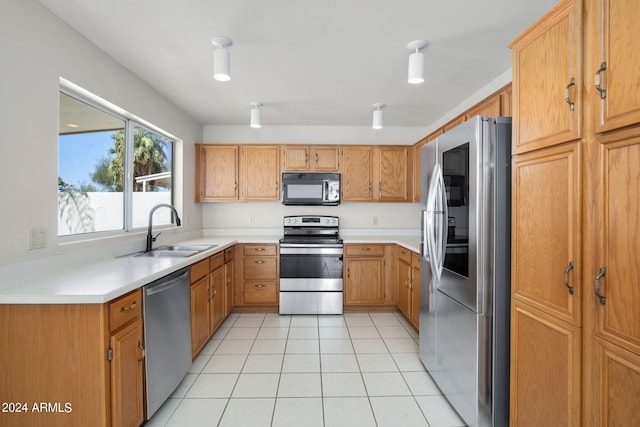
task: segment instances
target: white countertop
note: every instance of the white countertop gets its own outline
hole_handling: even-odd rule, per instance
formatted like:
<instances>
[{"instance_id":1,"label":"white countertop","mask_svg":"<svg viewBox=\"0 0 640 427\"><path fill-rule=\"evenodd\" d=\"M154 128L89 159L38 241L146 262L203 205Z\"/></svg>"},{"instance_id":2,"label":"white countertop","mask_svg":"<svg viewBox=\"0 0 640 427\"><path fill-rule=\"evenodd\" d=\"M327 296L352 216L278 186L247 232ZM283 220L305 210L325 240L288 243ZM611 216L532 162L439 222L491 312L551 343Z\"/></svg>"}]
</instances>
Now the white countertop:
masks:
<instances>
[{"instance_id":1,"label":"white countertop","mask_svg":"<svg viewBox=\"0 0 640 427\"><path fill-rule=\"evenodd\" d=\"M128 256L113 258L74 267L56 268L49 265L40 270L37 262L33 263L34 272L0 283L0 304L50 304L105 303L164 276L223 250L237 243L278 243L281 236L275 235L241 236L207 236L182 242L180 244L216 245L215 247L187 258L159 257L142 257ZM343 237L345 243L375 243L398 244L414 252L419 252L419 239L413 236L373 235L348 235Z\"/></svg>"}]
</instances>

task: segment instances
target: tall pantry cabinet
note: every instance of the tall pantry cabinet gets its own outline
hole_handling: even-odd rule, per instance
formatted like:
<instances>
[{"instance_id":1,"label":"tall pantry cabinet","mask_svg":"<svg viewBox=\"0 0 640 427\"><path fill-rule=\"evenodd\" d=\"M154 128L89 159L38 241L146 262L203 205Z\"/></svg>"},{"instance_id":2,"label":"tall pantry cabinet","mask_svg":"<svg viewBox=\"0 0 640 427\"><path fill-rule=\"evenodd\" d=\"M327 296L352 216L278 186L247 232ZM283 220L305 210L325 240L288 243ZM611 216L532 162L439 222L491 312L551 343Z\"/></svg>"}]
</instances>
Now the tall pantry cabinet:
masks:
<instances>
[{"instance_id":1,"label":"tall pantry cabinet","mask_svg":"<svg viewBox=\"0 0 640 427\"><path fill-rule=\"evenodd\" d=\"M514 134L513 145L512 323L511 358L511 426L556 425L575 426L640 425L637 406L640 401L640 152L640 28L640 3L635 0L564 0L511 44L513 55Z\"/></svg>"}]
</instances>

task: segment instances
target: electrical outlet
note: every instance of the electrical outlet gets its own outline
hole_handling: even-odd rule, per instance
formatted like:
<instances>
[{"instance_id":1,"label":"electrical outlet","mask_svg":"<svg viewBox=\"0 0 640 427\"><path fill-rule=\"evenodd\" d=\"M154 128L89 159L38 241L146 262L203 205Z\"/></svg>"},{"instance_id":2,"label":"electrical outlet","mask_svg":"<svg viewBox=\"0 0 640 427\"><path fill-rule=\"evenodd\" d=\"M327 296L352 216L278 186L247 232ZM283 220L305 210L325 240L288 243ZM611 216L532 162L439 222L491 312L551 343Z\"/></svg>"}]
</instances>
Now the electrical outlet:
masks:
<instances>
[{"instance_id":1,"label":"electrical outlet","mask_svg":"<svg viewBox=\"0 0 640 427\"><path fill-rule=\"evenodd\" d=\"M256 220L255 216L251 215L249 219L250 225L255 225L256 221Z\"/></svg>"},{"instance_id":2,"label":"electrical outlet","mask_svg":"<svg viewBox=\"0 0 640 427\"><path fill-rule=\"evenodd\" d=\"M373 225L377 226L379 222L378 219L377 215L376 217L375 215L372 220Z\"/></svg>"},{"instance_id":3,"label":"electrical outlet","mask_svg":"<svg viewBox=\"0 0 640 427\"><path fill-rule=\"evenodd\" d=\"M29 231L29 250L42 249L46 247L47 239L47 232L46 228L31 228Z\"/></svg>"}]
</instances>

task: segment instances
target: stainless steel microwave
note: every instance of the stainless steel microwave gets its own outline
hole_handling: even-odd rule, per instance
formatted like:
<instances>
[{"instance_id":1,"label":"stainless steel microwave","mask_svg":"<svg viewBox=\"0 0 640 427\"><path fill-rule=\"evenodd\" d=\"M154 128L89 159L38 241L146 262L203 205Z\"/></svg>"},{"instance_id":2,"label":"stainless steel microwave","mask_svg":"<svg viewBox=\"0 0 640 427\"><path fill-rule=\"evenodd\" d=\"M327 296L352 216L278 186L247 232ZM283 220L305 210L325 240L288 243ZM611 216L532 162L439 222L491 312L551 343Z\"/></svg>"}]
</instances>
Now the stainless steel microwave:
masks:
<instances>
[{"instance_id":1,"label":"stainless steel microwave","mask_svg":"<svg viewBox=\"0 0 640 427\"><path fill-rule=\"evenodd\" d=\"M317 205L334 206L340 204L340 173L282 173L282 203L285 205Z\"/></svg>"}]
</instances>

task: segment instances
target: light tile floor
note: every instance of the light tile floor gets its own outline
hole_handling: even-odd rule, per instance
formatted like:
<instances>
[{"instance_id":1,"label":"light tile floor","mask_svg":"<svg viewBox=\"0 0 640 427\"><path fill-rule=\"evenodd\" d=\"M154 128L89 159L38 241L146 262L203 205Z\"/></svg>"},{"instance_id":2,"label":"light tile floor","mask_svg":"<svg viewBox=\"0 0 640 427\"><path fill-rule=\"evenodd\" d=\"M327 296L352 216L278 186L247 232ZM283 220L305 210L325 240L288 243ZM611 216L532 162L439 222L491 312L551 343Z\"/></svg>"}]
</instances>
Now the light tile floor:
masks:
<instances>
[{"instance_id":1,"label":"light tile floor","mask_svg":"<svg viewBox=\"0 0 640 427\"><path fill-rule=\"evenodd\" d=\"M464 426L463 422L450 406L420 362L418 356L417 334L400 313L347 313L343 315L304 315L282 316L275 314L242 313L230 315L193 363L190 371L174 393L145 426L150 427L202 426L237 427L315 427L361 427Z\"/></svg>"}]
</instances>

